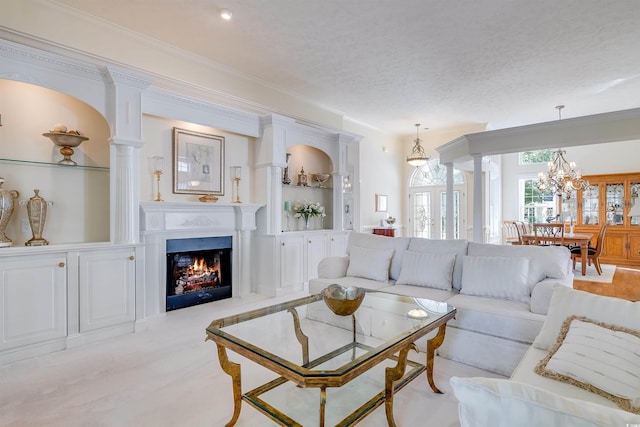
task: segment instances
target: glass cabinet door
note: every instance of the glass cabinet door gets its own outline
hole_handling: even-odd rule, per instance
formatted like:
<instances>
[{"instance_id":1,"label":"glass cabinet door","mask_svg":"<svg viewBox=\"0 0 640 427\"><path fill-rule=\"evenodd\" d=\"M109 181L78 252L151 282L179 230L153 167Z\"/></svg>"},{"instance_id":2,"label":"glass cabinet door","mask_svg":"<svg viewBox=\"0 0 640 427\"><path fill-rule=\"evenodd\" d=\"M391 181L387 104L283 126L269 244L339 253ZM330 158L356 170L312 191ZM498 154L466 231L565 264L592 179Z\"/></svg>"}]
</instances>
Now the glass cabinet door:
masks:
<instances>
[{"instance_id":1,"label":"glass cabinet door","mask_svg":"<svg viewBox=\"0 0 640 427\"><path fill-rule=\"evenodd\" d=\"M582 192L582 225L599 225L599 184L594 185L590 185L587 189Z\"/></svg>"},{"instance_id":2,"label":"glass cabinet door","mask_svg":"<svg viewBox=\"0 0 640 427\"><path fill-rule=\"evenodd\" d=\"M630 187L630 199L629 210L638 203L640 203L640 199L638 197L640 193L640 183L636 182L631 182ZM640 217L630 217L630 224L633 226L640 226Z\"/></svg>"},{"instance_id":3,"label":"glass cabinet door","mask_svg":"<svg viewBox=\"0 0 640 427\"><path fill-rule=\"evenodd\" d=\"M620 183L606 185L606 217L608 224L619 225L624 225L624 184Z\"/></svg>"}]
</instances>

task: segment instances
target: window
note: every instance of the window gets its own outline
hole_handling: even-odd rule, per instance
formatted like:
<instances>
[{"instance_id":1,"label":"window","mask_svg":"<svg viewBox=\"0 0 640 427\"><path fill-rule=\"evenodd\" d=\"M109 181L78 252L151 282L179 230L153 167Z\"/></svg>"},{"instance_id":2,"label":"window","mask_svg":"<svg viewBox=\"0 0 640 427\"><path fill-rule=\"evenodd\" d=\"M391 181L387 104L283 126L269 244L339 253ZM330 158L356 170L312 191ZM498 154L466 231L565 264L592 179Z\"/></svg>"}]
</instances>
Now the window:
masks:
<instances>
[{"instance_id":1,"label":"window","mask_svg":"<svg viewBox=\"0 0 640 427\"><path fill-rule=\"evenodd\" d=\"M519 153L519 160L521 165L528 164L536 164L545 163L549 162L553 160L553 156L557 149L544 149L540 150L527 151Z\"/></svg>"},{"instance_id":2,"label":"window","mask_svg":"<svg viewBox=\"0 0 640 427\"><path fill-rule=\"evenodd\" d=\"M519 180L520 196L519 203L520 219L530 223L539 222L544 222L557 216L556 205L553 192L541 192L535 185L537 178L525 178Z\"/></svg>"}]
</instances>

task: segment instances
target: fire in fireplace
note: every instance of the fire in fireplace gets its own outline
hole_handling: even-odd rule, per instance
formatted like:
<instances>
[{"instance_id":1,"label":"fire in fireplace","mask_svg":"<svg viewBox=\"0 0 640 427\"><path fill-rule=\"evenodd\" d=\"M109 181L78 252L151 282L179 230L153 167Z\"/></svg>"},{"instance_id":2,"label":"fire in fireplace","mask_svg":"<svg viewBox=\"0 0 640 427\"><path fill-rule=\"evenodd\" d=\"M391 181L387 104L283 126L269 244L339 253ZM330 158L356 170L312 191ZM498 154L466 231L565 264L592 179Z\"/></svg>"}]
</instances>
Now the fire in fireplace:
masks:
<instances>
[{"instance_id":1,"label":"fire in fireplace","mask_svg":"<svg viewBox=\"0 0 640 427\"><path fill-rule=\"evenodd\" d=\"M166 310L168 311L231 297L232 289L232 270L231 266L232 252L232 236L217 237L178 239L167 240L167 289Z\"/></svg>"}]
</instances>

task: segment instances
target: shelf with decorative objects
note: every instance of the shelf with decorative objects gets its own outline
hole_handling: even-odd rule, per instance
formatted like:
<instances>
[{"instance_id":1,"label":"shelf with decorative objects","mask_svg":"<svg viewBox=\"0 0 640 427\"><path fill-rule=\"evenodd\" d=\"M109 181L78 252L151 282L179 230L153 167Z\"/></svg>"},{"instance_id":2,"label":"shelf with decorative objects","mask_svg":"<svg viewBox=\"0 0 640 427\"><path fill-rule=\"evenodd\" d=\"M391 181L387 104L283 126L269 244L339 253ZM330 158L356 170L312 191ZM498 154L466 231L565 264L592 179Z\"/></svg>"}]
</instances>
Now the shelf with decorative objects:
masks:
<instances>
[{"instance_id":1,"label":"shelf with decorative objects","mask_svg":"<svg viewBox=\"0 0 640 427\"><path fill-rule=\"evenodd\" d=\"M109 167L88 165L83 165L77 164L72 167L68 165L57 162L47 162L27 160L6 158L0 158L0 163L5 163L10 164L32 166L42 166L49 167L64 168L68 170L72 170L76 169L81 170L89 170L109 172L110 168Z\"/></svg>"}]
</instances>

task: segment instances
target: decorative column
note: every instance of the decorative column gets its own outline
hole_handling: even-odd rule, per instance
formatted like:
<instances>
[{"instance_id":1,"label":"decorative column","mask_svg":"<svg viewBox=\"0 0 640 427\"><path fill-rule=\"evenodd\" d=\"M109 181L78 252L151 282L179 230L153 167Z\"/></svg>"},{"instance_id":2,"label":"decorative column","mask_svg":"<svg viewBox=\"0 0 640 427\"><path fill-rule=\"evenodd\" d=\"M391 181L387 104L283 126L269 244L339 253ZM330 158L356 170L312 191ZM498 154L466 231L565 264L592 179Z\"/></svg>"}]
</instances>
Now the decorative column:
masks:
<instances>
[{"instance_id":1,"label":"decorative column","mask_svg":"<svg viewBox=\"0 0 640 427\"><path fill-rule=\"evenodd\" d=\"M473 238L474 242L482 243L484 239L483 236L483 197L482 174L482 154L473 154L474 169L473 180Z\"/></svg>"},{"instance_id":2,"label":"decorative column","mask_svg":"<svg viewBox=\"0 0 640 427\"><path fill-rule=\"evenodd\" d=\"M103 76L106 84L106 93L107 102L105 115L110 126L112 136L110 140L111 148L110 200L111 212L111 241L115 243L138 243L140 239L139 226L139 149L142 145L141 135L142 123L142 93L152 82L147 76L139 75L112 65L105 67Z\"/></svg>"},{"instance_id":3,"label":"decorative column","mask_svg":"<svg viewBox=\"0 0 640 427\"><path fill-rule=\"evenodd\" d=\"M454 192L453 163L450 162L445 164L446 168L446 223L445 236L447 240L454 240Z\"/></svg>"}]
</instances>

